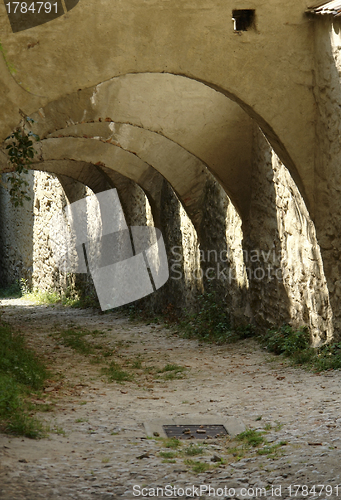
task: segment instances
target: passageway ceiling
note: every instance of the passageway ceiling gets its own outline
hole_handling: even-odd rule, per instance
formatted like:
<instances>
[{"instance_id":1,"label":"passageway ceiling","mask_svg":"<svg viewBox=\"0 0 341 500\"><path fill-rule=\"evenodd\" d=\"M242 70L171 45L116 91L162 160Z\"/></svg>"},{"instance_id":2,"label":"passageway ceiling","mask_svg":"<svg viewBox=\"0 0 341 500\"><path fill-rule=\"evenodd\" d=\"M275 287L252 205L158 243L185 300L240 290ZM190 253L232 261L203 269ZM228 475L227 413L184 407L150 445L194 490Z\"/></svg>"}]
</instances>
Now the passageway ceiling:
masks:
<instances>
[{"instance_id":1,"label":"passageway ceiling","mask_svg":"<svg viewBox=\"0 0 341 500\"><path fill-rule=\"evenodd\" d=\"M238 210L245 215L248 211L251 185L253 121L237 104L209 87L189 79L172 75L142 74L119 77L87 90L78 92L51 103L31 116L35 121L32 130L40 136L41 140L37 145L40 161L69 159L107 166L137 182L154 199L158 196L155 180L155 169L168 180L183 203L195 226L199 225L202 216L204 189L210 171L214 173L222 183Z\"/></svg>"},{"instance_id":2,"label":"passageway ceiling","mask_svg":"<svg viewBox=\"0 0 341 500\"><path fill-rule=\"evenodd\" d=\"M239 143L227 156L224 136L219 133L220 116L218 112L216 132L205 130L204 113L210 113L211 105L204 92L190 95L187 82L191 80L201 82L237 102L259 123L282 160L290 170L310 205L313 199L314 143L315 106L312 91L312 25L304 15L307 5L306 0L268 1L251 0L241 8L256 9L256 28L242 34L234 33L231 12L237 6L230 0L197 0L188 4L182 0L149 2L102 0L82 0L73 10L58 19L32 29L13 34L7 18L4 3L0 3L0 28L3 51L0 60L0 99L2 114L0 136L3 140L17 124L19 108L29 115L48 104L58 103L53 121L60 117L59 130L73 123L109 117L112 121L135 125L165 136L202 160L222 182L240 211L246 213L241 194L246 199L250 180L245 163L238 158L250 152L247 129L241 125L231 129L229 145ZM169 90L174 91L186 98L186 108L192 120L185 123L192 128L187 134L175 102L169 98ZM201 121L192 112L195 107L202 111ZM145 79L138 79L136 73L145 73ZM78 119L66 120L76 112ZM47 135L57 129L46 127ZM184 76L170 78L166 73ZM165 77L160 87L160 75ZM213 149L212 137L217 140ZM186 136L186 145L180 142ZM244 137L244 148L240 147ZM160 101L163 107L160 115ZM207 146L207 136L211 141Z\"/></svg>"},{"instance_id":3,"label":"passageway ceiling","mask_svg":"<svg viewBox=\"0 0 341 500\"><path fill-rule=\"evenodd\" d=\"M32 169L56 174L59 179L70 202L80 199L77 194L72 195L72 186L77 184L77 182L88 186L95 194L111 188L117 188L123 208L127 211L128 209L130 190L130 181L136 178L133 174L130 178L108 167L98 166L88 162L72 160L49 160L32 163ZM149 176L145 177L140 184L146 195L150 203L155 226L159 228L160 222L161 192L163 177L156 170L152 169ZM95 150L94 154L101 154L101 152L97 153ZM144 166L143 161L140 166ZM101 147L99 143L99 151ZM190 211L189 216L192 216Z\"/></svg>"}]
</instances>

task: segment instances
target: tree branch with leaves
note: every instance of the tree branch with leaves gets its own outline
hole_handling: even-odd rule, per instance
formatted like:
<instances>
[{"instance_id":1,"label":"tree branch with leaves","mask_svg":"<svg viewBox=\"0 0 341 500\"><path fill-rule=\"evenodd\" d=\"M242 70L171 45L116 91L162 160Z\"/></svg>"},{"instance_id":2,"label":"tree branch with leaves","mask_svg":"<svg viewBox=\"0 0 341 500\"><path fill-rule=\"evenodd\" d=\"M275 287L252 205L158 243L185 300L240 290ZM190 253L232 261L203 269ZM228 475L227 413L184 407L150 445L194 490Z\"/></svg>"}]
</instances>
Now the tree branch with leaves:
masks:
<instances>
[{"instance_id":1,"label":"tree branch with leaves","mask_svg":"<svg viewBox=\"0 0 341 500\"><path fill-rule=\"evenodd\" d=\"M29 184L27 180L23 177L27 174L35 154L35 150L33 146L33 140L40 141L39 136L30 131L25 131L25 125L33 123L33 120L27 116L25 117L23 125L19 127L9 136L5 140L6 145L5 148L7 151L9 161L14 171L9 177L9 183L8 187L12 203L16 206L23 206L24 200L30 200L27 189Z\"/></svg>"}]
</instances>

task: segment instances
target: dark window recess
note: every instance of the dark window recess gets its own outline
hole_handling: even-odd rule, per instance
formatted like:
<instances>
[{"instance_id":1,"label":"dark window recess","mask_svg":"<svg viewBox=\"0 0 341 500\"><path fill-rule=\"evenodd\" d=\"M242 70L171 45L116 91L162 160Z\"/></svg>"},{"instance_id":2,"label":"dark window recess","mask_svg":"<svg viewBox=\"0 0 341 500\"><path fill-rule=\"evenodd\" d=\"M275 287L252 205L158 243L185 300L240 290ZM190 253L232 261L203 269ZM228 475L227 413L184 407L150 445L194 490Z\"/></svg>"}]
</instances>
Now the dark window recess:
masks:
<instances>
[{"instance_id":1,"label":"dark window recess","mask_svg":"<svg viewBox=\"0 0 341 500\"><path fill-rule=\"evenodd\" d=\"M251 28L252 28L254 24L255 14L255 10L247 9L241 9L239 10L233 10L232 13L232 17L234 21L234 31L246 31Z\"/></svg>"}]
</instances>

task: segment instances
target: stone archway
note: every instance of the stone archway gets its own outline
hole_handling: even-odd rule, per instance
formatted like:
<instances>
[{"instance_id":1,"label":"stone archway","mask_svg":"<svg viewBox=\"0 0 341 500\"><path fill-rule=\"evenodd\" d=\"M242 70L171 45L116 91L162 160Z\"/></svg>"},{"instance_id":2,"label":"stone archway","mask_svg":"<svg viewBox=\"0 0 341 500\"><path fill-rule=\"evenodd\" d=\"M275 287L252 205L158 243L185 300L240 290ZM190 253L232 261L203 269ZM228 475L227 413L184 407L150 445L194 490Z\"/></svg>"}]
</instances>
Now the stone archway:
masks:
<instances>
[{"instance_id":1,"label":"stone archway","mask_svg":"<svg viewBox=\"0 0 341 500\"><path fill-rule=\"evenodd\" d=\"M71 159L78 162L97 163L100 168L108 167L117 170L142 185L152 200L158 191L154 183L159 171L175 189L196 227L200 227L203 200L202 196L208 169L215 175L231 198L242 217L243 223L247 222L249 216L252 179L252 154L254 121L238 105L208 84L199 83L194 79L168 74L148 74L130 74L114 78L90 89L82 90L50 103L34 115L35 122L33 129L42 139L39 148L41 161ZM289 167L300 181L297 171L286 152L281 150L279 138L259 116L249 111L264 127L276 147L288 161ZM247 104L240 103L247 109Z\"/></svg>"}]
</instances>

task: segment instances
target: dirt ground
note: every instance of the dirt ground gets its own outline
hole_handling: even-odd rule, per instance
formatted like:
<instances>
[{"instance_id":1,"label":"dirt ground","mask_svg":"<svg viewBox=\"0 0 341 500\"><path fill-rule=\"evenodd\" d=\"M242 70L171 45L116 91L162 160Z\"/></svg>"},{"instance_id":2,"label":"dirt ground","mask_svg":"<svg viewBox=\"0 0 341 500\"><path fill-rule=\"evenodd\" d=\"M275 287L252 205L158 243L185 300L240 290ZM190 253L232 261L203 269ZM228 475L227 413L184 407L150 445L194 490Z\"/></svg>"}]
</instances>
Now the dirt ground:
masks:
<instances>
[{"instance_id":1,"label":"dirt ground","mask_svg":"<svg viewBox=\"0 0 341 500\"><path fill-rule=\"evenodd\" d=\"M38 306L20 299L0 300L2 319L24 334L29 345L44 357L55 376L47 382L43 396L35 402L47 410L37 414L51 429L48 437L38 440L0 435L0 498L5 500L62 499L175 498L294 498L341 498L340 464L341 452L340 414L341 372L333 371L318 374L287 366L280 359L269 355L252 340L222 346L203 344L183 338L161 324L146 324L113 312L105 314L90 310L80 310L56 306ZM235 416L242 420L246 427L263 431L268 443L262 455L252 447L242 459L230 448L241 444L225 438L210 439L198 456L179 455L167 460L167 452L172 452L160 438L147 439L143 423L154 419L188 417L200 414L204 424L206 415ZM63 344L61 334L68 329L93 332L84 339L113 356L84 355ZM101 370L113 359L135 377L130 381L110 382ZM162 368L173 363L185 368L174 377ZM208 465L205 471L192 470L197 463Z\"/></svg>"}]
</instances>

